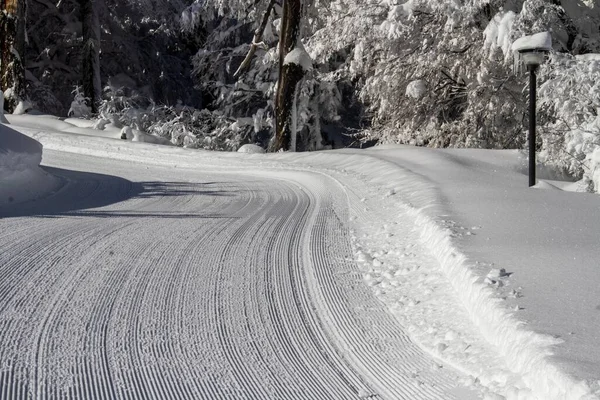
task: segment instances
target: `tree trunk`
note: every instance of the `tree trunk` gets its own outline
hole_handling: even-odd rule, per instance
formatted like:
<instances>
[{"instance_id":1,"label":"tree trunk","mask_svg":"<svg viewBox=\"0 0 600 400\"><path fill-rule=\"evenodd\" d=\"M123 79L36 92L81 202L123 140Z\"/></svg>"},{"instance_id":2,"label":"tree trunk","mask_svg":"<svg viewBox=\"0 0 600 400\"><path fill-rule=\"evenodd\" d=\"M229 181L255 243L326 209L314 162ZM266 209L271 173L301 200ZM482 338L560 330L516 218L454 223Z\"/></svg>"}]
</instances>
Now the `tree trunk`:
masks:
<instances>
[{"instance_id":1,"label":"tree trunk","mask_svg":"<svg viewBox=\"0 0 600 400\"><path fill-rule=\"evenodd\" d=\"M25 86L25 73L21 57L24 53L25 39L25 28L26 2L23 0L0 0L0 88L4 93L5 99L4 108L7 112L12 113L19 102L24 98Z\"/></svg>"},{"instance_id":2,"label":"tree trunk","mask_svg":"<svg viewBox=\"0 0 600 400\"><path fill-rule=\"evenodd\" d=\"M284 0L279 46L279 70L278 85L275 104L276 122L276 128L275 137L271 147L271 151L288 150L296 151L296 148L291 148L293 131L296 125L295 104L298 85L303 79L305 72L301 66L293 63L284 63L285 58L291 51L297 47L298 42L301 38L301 27L304 9L303 4L303 0Z\"/></svg>"},{"instance_id":3,"label":"tree trunk","mask_svg":"<svg viewBox=\"0 0 600 400\"><path fill-rule=\"evenodd\" d=\"M95 0L79 0L81 14L83 42L82 55L82 77L83 95L87 98L86 102L94 114L98 112L98 108L101 98L101 90L100 67L99 55L100 47L100 27L95 5Z\"/></svg>"}]
</instances>

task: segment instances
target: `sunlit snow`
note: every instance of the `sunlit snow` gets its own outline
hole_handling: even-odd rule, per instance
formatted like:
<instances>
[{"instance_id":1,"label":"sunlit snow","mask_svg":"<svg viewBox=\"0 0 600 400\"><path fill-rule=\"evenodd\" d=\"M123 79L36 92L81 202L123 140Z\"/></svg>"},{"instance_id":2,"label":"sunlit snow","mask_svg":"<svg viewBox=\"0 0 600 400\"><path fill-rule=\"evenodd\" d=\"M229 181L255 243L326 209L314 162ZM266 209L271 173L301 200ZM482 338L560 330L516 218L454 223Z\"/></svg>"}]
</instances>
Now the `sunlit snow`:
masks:
<instances>
[{"instance_id":1,"label":"sunlit snow","mask_svg":"<svg viewBox=\"0 0 600 400\"><path fill-rule=\"evenodd\" d=\"M129 379L142 368L160 384L147 391L166 396L175 389L221 396L230 385L218 380L212 386L193 379L196 374L227 377L241 395L245 390L275 396L300 390L314 398L328 392L327 398L380 397L432 398L597 399L600 351L596 344L600 318L597 295L600 209L597 195L562 191L574 184L557 180L554 172L541 169L538 187L528 188L523 159L519 151L443 150L397 146L309 153L243 154L198 151L92 136L96 131L81 127L60 131L69 124L46 117L8 116L12 126L44 145L44 165L71 183L56 192L39 193L37 202L5 205L0 210L3 233L21 227L19 236L6 236L12 250L1 255L16 274L20 270L14 260L30 233L40 245L38 252L50 251L48 261L27 260L27 268L45 268L46 274L10 276L23 281L11 289L40 303L33 310L0 296L10 313L5 315L7 336L30 333L44 309L52 310L36 367L47 374L40 391L50 394L65 378L79 388L78 356L93 364L111 349L107 363L121 383L114 390L143 390ZM3 358L18 366L30 361L32 355L2 344ZM42 291L22 292L32 283L65 292L53 308ZM77 229L82 230L73 244L54 235ZM77 349L89 334L93 344L88 355ZM43 280L47 274L68 272L69 280ZM103 387L100 376L87 374L88 384ZM87 329L86 314L98 319ZM315 383L314 372L328 380ZM21 386L19 375L6 376ZM103 334L102 323L112 327ZM287 377L286 368L296 372Z\"/></svg>"}]
</instances>

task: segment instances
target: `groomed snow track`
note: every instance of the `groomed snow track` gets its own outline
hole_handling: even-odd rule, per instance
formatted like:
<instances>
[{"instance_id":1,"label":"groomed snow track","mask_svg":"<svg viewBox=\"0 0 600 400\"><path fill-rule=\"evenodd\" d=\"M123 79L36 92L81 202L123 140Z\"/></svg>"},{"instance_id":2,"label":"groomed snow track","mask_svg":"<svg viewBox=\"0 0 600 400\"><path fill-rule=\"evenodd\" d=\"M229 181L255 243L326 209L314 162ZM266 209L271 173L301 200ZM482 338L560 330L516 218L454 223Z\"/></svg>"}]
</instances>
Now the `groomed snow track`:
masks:
<instances>
[{"instance_id":1,"label":"groomed snow track","mask_svg":"<svg viewBox=\"0 0 600 400\"><path fill-rule=\"evenodd\" d=\"M45 161L65 184L56 194L36 202L0 210L0 399L358 399L452 399L457 377L451 371L432 368L433 362L412 343L403 330L365 286L352 256L348 227L348 202L343 188L321 174L304 172L212 171L208 165L202 172L104 159L45 150Z\"/></svg>"}]
</instances>

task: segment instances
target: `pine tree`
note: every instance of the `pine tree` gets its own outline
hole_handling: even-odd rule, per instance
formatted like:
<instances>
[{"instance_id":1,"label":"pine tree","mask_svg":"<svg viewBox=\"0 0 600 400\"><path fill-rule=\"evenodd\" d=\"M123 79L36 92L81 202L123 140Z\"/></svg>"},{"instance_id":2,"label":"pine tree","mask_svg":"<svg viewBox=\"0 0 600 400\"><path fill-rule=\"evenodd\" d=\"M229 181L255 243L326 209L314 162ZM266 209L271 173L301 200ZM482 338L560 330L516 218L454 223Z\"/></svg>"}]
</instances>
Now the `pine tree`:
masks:
<instances>
[{"instance_id":1,"label":"pine tree","mask_svg":"<svg viewBox=\"0 0 600 400\"><path fill-rule=\"evenodd\" d=\"M13 112L19 101L24 98L25 86L25 72L21 57L24 53L25 37L25 26L26 4L25 0L0 0L0 88L4 93L6 101L4 106L7 112Z\"/></svg>"}]
</instances>

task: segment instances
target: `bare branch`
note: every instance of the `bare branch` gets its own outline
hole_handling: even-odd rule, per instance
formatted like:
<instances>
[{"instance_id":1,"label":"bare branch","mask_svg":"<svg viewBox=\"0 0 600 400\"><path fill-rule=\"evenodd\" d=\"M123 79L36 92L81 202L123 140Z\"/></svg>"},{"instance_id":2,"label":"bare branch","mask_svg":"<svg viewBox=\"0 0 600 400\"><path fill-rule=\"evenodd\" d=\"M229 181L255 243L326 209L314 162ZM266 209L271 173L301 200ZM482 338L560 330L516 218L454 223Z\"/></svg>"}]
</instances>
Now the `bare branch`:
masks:
<instances>
[{"instance_id":1,"label":"bare branch","mask_svg":"<svg viewBox=\"0 0 600 400\"><path fill-rule=\"evenodd\" d=\"M243 61L234 74L234 78L237 79L250 65L253 57L256 51L262 43L262 38L263 34L268 22L271 12L277 0L270 0L269 4L263 16L261 24L255 32L253 40L248 53Z\"/></svg>"},{"instance_id":2,"label":"bare branch","mask_svg":"<svg viewBox=\"0 0 600 400\"><path fill-rule=\"evenodd\" d=\"M470 43L468 46L467 44L464 48L457 50L449 50L449 52L457 54L461 54L466 52L467 50L471 48L472 45Z\"/></svg>"}]
</instances>

